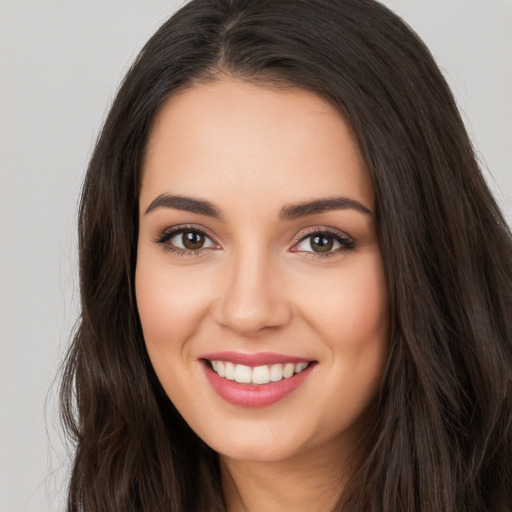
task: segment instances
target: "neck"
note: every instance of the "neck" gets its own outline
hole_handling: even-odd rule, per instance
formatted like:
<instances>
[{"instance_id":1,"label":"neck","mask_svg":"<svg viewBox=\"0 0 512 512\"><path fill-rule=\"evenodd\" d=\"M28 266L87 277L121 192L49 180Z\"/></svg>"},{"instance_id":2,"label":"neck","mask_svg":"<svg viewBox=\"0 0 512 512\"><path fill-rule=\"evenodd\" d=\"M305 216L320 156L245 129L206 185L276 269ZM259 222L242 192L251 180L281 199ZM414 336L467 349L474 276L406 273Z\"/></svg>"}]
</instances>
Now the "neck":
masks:
<instances>
[{"instance_id":1,"label":"neck","mask_svg":"<svg viewBox=\"0 0 512 512\"><path fill-rule=\"evenodd\" d=\"M326 511L333 510L337 503L351 471L348 463L349 457L341 450L333 452L331 444L323 450L315 449L314 453L302 453L285 460L268 462L235 460L224 456L220 456L222 485L228 512L281 512L288 511L301 512Z\"/></svg>"}]
</instances>

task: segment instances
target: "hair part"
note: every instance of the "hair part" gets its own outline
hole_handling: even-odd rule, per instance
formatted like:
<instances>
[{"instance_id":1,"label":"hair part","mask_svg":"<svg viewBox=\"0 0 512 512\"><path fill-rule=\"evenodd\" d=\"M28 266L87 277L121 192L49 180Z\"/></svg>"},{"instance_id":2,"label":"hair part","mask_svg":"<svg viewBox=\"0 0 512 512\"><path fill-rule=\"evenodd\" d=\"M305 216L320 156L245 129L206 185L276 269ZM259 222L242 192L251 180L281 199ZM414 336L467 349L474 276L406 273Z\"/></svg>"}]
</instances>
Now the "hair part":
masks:
<instances>
[{"instance_id":1,"label":"hair part","mask_svg":"<svg viewBox=\"0 0 512 512\"><path fill-rule=\"evenodd\" d=\"M83 186L79 217L79 248L81 316L64 368L61 393L63 422L77 446L68 495L68 512L224 510L217 456L186 424L163 391L147 355L135 301L134 280L138 231L138 194L146 147L156 115L169 97L186 87L225 76L279 89L295 87L311 91L332 103L352 128L376 194L379 238L388 288L391 317L391 351L376 403L376 420L364 449L366 456L342 494L337 512L474 512L511 510L512 452L512 236L482 176L452 94L427 48L398 17L374 0L192 0L172 16L147 43L123 81L95 147Z\"/></svg>"}]
</instances>

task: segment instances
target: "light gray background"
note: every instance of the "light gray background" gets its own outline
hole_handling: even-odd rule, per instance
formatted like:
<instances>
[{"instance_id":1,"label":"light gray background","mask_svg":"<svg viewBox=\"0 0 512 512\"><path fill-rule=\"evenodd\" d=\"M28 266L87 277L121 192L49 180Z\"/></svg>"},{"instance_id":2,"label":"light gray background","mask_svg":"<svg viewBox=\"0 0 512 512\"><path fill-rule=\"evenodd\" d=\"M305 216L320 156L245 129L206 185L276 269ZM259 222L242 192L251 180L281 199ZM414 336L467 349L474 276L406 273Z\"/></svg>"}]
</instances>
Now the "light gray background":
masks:
<instances>
[{"instance_id":1,"label":"light gray background","mask_svg":"<svg viewBox=\"0 0 512 512\"><path fill-rule=\"evenodd\" d=\"M80 184L98 129L124 72L148 37L181 2L157 0L0 0L0 316L0 512L62 511L68 459L59 433L55 401L55 386L51 387L77 313L77 297L75 217ZM387 0L388 4L422 36L436 57L455 92L476 149L489 172L488 179L510 222L512 215L512 0Z\"/></svg>"}]
</instances>

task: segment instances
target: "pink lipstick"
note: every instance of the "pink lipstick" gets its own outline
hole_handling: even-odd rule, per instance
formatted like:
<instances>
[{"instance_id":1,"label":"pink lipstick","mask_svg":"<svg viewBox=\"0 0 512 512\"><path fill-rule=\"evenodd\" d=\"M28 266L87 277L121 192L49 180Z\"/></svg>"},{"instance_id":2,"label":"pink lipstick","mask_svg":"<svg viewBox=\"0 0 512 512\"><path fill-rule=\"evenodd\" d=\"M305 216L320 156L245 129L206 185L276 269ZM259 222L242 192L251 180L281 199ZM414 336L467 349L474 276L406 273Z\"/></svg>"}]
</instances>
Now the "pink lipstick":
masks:
<instances>
[{"instance_id":1,"label":"pink lipstick","mask_svg":"<svg viewBox=\"0 0 512 512\"><path fill-rule=\"evenodd\" d=\"M220 397L232 404L245 407L262 407L275 403L294 391L305 381L310 374L316 362L308 359L276 353L262 352L253 354L238 352L218 352L205 354L200 358L207 380Z\"/></svg>"}]
</instances>

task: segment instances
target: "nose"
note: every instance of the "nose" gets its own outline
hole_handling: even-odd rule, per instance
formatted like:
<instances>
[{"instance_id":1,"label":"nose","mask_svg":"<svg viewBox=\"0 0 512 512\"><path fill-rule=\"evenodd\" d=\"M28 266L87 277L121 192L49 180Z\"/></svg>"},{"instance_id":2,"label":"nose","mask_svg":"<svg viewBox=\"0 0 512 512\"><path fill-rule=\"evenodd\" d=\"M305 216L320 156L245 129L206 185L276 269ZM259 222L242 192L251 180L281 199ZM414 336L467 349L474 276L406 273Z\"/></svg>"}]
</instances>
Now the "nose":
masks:
<instances>
[{"instance_id":1,"label":"nose","mask_svg":"<svg viewBox=\"0 0 512 512\"><path fill-rule=\"evenodd\" d=\"M264 255L258 255L258 250L249 251L230 262L229 269L224 276L219 298L215 305L214 318L218 324L246 337L253 337L265 332L283 327L289 323L292 315L292 309L282 282L280 278L281 274L278 263L269 261Z\"/></svg>"}]
</instances>

